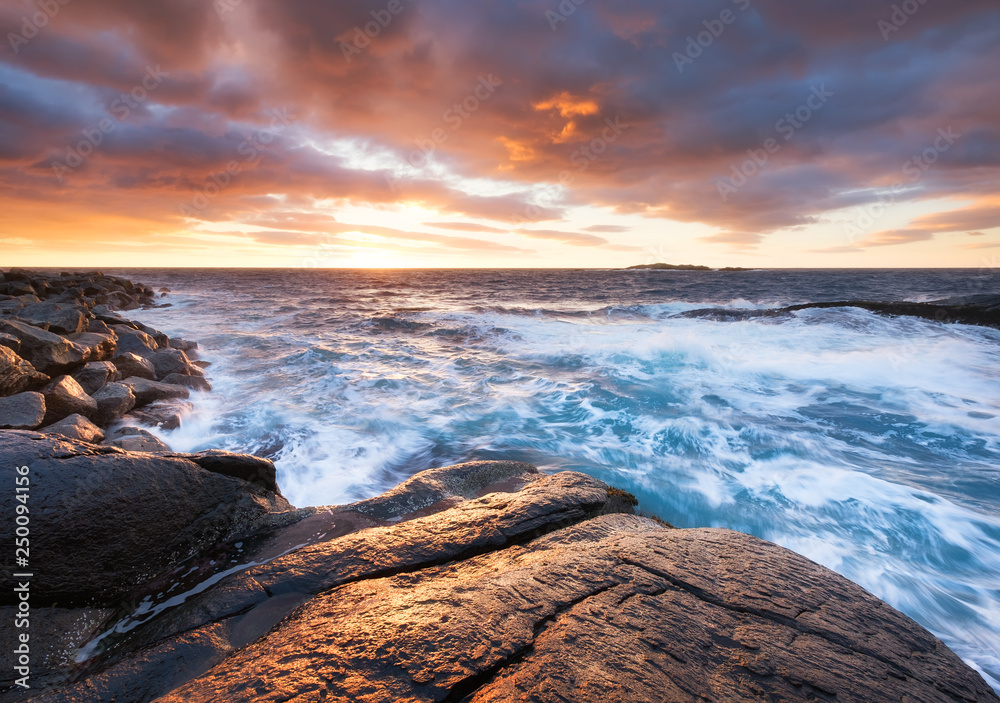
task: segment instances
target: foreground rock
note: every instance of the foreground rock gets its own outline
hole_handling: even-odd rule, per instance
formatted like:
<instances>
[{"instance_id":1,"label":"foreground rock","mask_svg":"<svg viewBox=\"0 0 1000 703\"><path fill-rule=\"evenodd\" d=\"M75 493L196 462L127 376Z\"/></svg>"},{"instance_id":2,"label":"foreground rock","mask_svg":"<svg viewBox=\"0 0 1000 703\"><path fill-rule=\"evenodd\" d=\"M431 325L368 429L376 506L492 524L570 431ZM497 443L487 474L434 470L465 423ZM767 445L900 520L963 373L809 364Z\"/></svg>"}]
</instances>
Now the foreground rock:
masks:
<instances>
[{"instance_id":1,"label":"foreground rock","mask_svg":"<svg viewBox=\"0 0 1000 703\"><path fill-rule=\"evenodd\" d=\"M221 541L251 534L292 509L280 494L254 483L210 471L181 455L153 457L31 432L0 431L0 465L13 486L13 467L29 466L31 483L31 563L36 574L31 587L32 606L70 607L115 606L138 584L154 577L178 561ZM12 605L12 547L5 556L0 603ZM13 516L15 504L13 490L0 495L0 513Z\"/></svg>"},{"instance_id":2,"label":"foreground rock","mask_svg":"<svg viewBox=\"0 0 1000 703\"><path fill-rule=\"evenodd\" d=\"M83 668L49 662L37 676L50 687L27 695L34 701L442 701L605 701L830 700L999 701L981 678L923 628L845 579L783 548L725 529L676 530L634 514L631 498L586 475L570 472L542 476L532 466L511 462L475 462L421 473L381 497L349 505L297 514L305 519L228 545L219 544L131 591L130 606L47 610L39 628L54 648L74 652L88 640ZM184 482L208 472L268 496L273 467L262 461L213 452L200 455L88 455L89 467L124 463L149 468L136 479L177 473ZM181 520L151 525L170 509L166 505L140 529L170 536ZM67 455L75 473L84 445L67 445L43 451ZM10 447L38 441L31 433L11 433ZM70 613L79 613L80 626L64 631ZM291 514L264 512L273 521Z\"/></svg>"}]
</instances>

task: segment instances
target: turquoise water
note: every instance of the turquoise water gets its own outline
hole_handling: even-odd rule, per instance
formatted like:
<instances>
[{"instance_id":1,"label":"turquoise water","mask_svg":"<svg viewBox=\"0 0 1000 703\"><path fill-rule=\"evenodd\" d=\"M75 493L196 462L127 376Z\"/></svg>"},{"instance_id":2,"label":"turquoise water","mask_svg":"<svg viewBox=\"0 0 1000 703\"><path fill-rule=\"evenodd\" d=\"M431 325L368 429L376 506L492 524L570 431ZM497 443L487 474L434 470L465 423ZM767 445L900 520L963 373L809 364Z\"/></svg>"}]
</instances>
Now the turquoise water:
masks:
<instances>
[{"instance_id":1,"label":"turquoise water","mask_svg":"<svg viewBox=\"0 0 1000 703\"><path fill-rule=\"evenodd\" d=\"M169 286L174 307L130 314L167 332L199 340L216 390L199 395L180 429L162 435L178 451L220 447L273 457L284 494L298 506L342 503L376 495L419 470L476 458L527 460L545 470L578 469L636 493L644 510L680 526L720 526L746 531L793 549L847 576L926 626L1000 689L1000 359L1000 331L906 318L886 318L856 309L805 310L790 316L729 322L674 317L679 312L710 306L756 308L838 299L923 300L1000 290L1000 275L985 270L930 272L509 272L135 271L127 273L156 287Z\"/></svg>"}]
</instances>

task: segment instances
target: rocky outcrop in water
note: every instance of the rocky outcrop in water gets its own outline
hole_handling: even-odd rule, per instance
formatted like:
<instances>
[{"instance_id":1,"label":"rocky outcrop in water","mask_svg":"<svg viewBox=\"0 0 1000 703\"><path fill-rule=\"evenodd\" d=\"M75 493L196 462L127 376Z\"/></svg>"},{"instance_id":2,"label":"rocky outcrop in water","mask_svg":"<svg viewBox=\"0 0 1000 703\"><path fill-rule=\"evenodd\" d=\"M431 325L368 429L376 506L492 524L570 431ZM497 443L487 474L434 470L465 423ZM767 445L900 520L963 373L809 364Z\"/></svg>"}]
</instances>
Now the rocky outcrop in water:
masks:
<instances>
[{"instance_id":1,"label":"rocky outcrop in water","mask_svg":"<svg viewBox=\"0 0 1000 703\"><path fill-rule=\"evenodd\" d=\"M265 460L212 452L195 455L130 453L23 432L0 433L0 472L20 463L29 466L37 495L50 495L44 537L50 551L39 553L38 612L32 635L45 645L46 656L33 673L36 689L0 694L0 700L45 702L140 701L554 701L844 700L999 701L981 678L924 629L854 584L787 550L740 533L711 529L679 530L633 514L634 498L573 471L545 476L529 465L511 462L476 462L424 472L380 497L344 506L294 512L275 490L273 467ZM0 661L4 685L10 686L8 661ZM4 641L0 660L12 651Z\"/></svg>"},{"instance_id":2,"label":"rocky outcrop in water","mask_svg":"<svg viewBox=\"0 0 1000 703\"><path fill-rule=\"evenodd\" d=\"M14 269L0 275L0 428L33 429L97 441L124 418L130 423L165 427L161 415L169 417L168 424L175 428L179 422L177 411L163 409L171 400L187 398L191 391L207 391L212 387L197 359L197 343L171 338L155 329L127 320L115 311L159 306L150 287L99 272L54 274ZM65 419L76 414L97 426L96 432L77 420L63 425ZM165 450L160 440L141 443L149 449ZM25 392L42 394L41 419L36 412L38 397ZM155 407L125 417L134 410L151 404ZM134 440L126 443L139 447Z\"/></svg>"},{"instance_id":3,"label":"rocky outcrop in water","mask_svg":"<svg viewBox=\"0 0 1000 703\"><path fill-rule=\"evenodd\" d=\"M864 301L846 301L809 303L775 309L751 310L718 309L714 308L693 310L680 313L676 317L712 319L722 321L738 321L756 318L784 317L798 311L810 309L824 309L848 307L858 308L885 315L917 317L944 323L955 323L1000 328L1000 295L984 294L950 298L924 303Z\"/></svg>"}]
</instances>

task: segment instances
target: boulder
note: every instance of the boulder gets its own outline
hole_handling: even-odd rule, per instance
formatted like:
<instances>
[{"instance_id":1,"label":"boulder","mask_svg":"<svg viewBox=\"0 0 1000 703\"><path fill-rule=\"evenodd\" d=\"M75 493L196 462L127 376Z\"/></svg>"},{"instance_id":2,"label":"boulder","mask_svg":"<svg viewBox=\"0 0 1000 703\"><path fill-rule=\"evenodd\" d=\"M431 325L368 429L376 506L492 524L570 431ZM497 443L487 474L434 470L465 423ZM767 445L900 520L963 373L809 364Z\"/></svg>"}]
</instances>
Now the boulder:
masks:
<instances>
[{"instance_id":1,"label":"boulder","mask_svg":"<svg viewBox=\"0 0 1000 703\"><path fill-rule=\"evenodd\" d=\"M121 376L117 368L113 363L105 361L87 363L83 368L71 374L87 394L93 395L107 383L120 380Z\"/></svg>"},{"instance_id":2,"label":"boulder","mask_svg":"<svg viewBox=\"0 0 1000 703\"><path fill-rule=\"evenodd\" d=\"M0 319L0 331L16 336L21 342L21 356L28 361L40 372L51 375L63 373L82 363L85 351L64 338L33 325L18 321Z\"/></svg>"},{"instance_id":3,"label":"boulder","mask_svg":"<svg viewBox=\"0 0 1000 703\"><path fill-rule=\"evenodd\" d=\"M193 366L185 353L180 350L167 348L152 352L147 352L140 354L153 365L157 380L160 380L171 374L200 376L205 374L200 368Z\"/></svg>"},{"instance_id":4,"label":"boulder","mask_svg":"<svg viewBox=\"0 0 1000 703\"><path fill-rule=\"evenodd\" d=\"M0 315L16 314L21 309L24 307L24 303L16 298L8 298L0 300Z\"/></svg>"},{"instance_id":5,"label":"boulder","mask_svg":"<svg viewBox=\"0 0 1000 703\"><path fill-rule=\"evenodd\" d=\"M57 434L69 439L92 443L97 443L104 439L104 432L82 415L74 414L58 422L43 428L41 431L47 434Z\"/></svg>"},{"instance_id":6,"label":"boulder","mask_svg":"<svg viewBox=\"0 0 1000 703\"><path fill-rule=\"evenodd\" d=\"M120 373L121 378L135 377L150 380L154 380L155 376L154 368L151 362L140 356L131 352L121 352L111 360Z\"/></svg>"},{"instance_id":7,"label":"boulder","mask_svg":"<svg viewBox=\"0 0 1000 703\"><path fill-rule=\"evenodd\" d=\"M175 430L182 426L183 416L191 412L193 405L186 401L178 399L171 399L158 401L135 410L129 413L129 417L135 420L143 426L154 427L165 430Z\"/></svg>"},{"instance_id":8,"label":"boulder","mask_svg":"<svg viewBox=\"0 0 1000 703\"><path fill-rule=\"evenodd\" d=\"M92 419L99 426L107 426L121 418L135 407L136 399L130 387L120 383L112 382L107 384L92 395L97 405L97 410Z\"/></svg>"},{"instance_id":9,"label":"boulder","mask_svg":"<svg viewBox=\"0 0 1000 703\"><path fill-rule=\"evenodd\" d=\"M38 428L44 420L46 411L44 396L36 392L25 392L7 397L0 397L0 429L30 430Z\"/></svg>"},{"instance_id":10,"label":"boulder","mask_svg":"<svg viewBox=\"0 0 1000 703\"><path fill-rule=\"evenodd\" d=\"M197 342L186 340L179 338L169 338L169 346L174 349L178 349L185 352L196 350L200 347Z\"/></svg>"},{"instance_id":11,"label":"boulder","mask_svg":"<svg viewBox=\"0 0 1000 703\"><path fill-rule=\"evenodd\" d=\"M270 460L250 455L238 454L217 450L209 450L187 455L189 459L208 471L238 478L247 481L259 483L273 492L278 492L275 466Z\"/></svg>"},{"instance_id":12,"label":"boulder","mask_svg":"<svg viewBox=\"0 0 1000 703\"><path fill-rule=\"evenodd\" d=\"M15 467L28 466L31 489L31 564L34 575L31 586L32 610L57 604L61 607L117 606L137 585L171 568L176 562L223 540L233 540L286 521L290 507L285 499L259 485L205 470L182 456L163 457L145 454L130 454L113 447L86 444L31 432L0 432L0 472L5 483L13 487ZM13 530L3 541L3 572L0 576L0 604L13 605ZM0 492L0 515L14 515L14 490ZM135 700L126 694L118 700Z\"/></svg>"},{"instance_id":13,"label":"boulder","mask_svg":"<svg viewBox=\"0 0 1000 703\"><path fill-rule=\"evenodd\" d=\"M120 382L129 387L136 398L136 407L142 407L158 400L164 400L178 398L185 399L190 396L190 392L186 387L161 383L137 377L129 377Z\"/></svg>"},{"instance_id":14,"label":"boulder","mask_svg":"<svg viewBox=\"0 0 1000 703\"><path fill-rule=\"evenodd\" d=\"M133 427L125 427L117 430L103 443L107 446L113 446L131 452L154 453L171 452L171 448L148 431Z\"/></svg>"},{"instance_id":15,"label":"boulder","mask_svg":"<svg viewBox=\"0 0 1000 703\"><path fill-rule=\"evenodd\" d=\"M184 386L192 390L201 391L212 391L211 383L201 375L184 375L175 373L167 376L162 379L162 383L176 385Z\"/></svg>"},{"instance_id":16,"label":"boulder","mask_svg":"<svg viewBox=\"0 0 1000 703\"><path fill-rule=\"evenodd\" d=\"M111 360L115 355L117 344L116 335L88 332L68 335L68 340L84 349L84 362Z\"/></svg>"},{"instance_id":17,"label":"boulder","mask_svg":"<svg viewBox=\"0 0 1000 703\"><path fill-rule=\"evenodd\" d=\"M121 352L132 352L143 356L150 351L155 351L158 347L155 339L141 330L135 329L129 326L115 324L111 326L118 338L118 350Z\"/></svg>"},{"instance_id":18,"label":"boulder","mask_svg":"<svg viewBox=\"0 0 1000 703\"><path fill-rule=\"evenodd\" d=\"M0 346L0 396L12 395L42 385L48 380L47 376L38 372L31 363L23 359L17 354L6 346Z\"/></svg>"},{"instance_id":19,"label":"boulder","mask_svg":"<svg viewBox=\"0 0 1000 703\"><path fill-rule=\"evenodd\" d=\"M61 376L45 387L41 392L45 396L46 412L44 423L48 425L74 414L79 414L91 419L97 412L97 404L71 376Z\"/></svg>"},{"instance_id":20,"label":"boulder","mask_svg":"<svg viewBox=\"0 0 1000 703\"><path fill-rule=\"evenodd\" d=\"M20 349L20 340L14 335L7 333L0 333L0 345L9 349L17 353Z\"/></svg>"},{"instance_id":21,"label":"boulder","mask_svg":"<svg viewBox=\"0 0 1000 703\"><path fill-rule=\"evenodd\" d=\"M87 328L88 311L80 306L61 303L43 302L28 306L18 312L19 317L33 324L41 322L48 322L50 331L63 335L79 333Z\"/></svg>"}]
</instances>

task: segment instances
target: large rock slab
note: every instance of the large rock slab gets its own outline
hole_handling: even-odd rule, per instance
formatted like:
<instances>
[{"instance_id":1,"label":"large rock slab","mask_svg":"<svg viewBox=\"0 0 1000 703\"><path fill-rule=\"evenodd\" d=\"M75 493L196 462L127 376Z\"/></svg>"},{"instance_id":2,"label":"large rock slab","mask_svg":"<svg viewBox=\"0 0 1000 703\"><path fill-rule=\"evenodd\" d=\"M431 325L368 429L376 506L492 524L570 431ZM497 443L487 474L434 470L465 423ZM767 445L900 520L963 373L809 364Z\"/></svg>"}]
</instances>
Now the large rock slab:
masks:
<instances>
[{"instance_id":1,"label":"large rock slab","mask_svg":"<svg viewBox=\"0 0 1000 703\"><path fill-rule=\"evenodd\" d=\"M96 401L86 393L76 380L69 376L61 376L41 390L45 398L46 408L45 424L52 424L74 414L78 414L88 418L94 417L98 408Z\"/></svg>"},{"instance_id":2,"label":"large rock slab","mask_svg":"<svg viewBox=\"0 0 1000 703\"><path fill-rule=\"evenodd\" d=\"M136 587L179 561L222 540L232 540L283 522L292 509L283 497L257 484L212 472L179 455L168 457L127 453L115 448L96 446L30 432L0 431L0 475L13 487L15 467L28 466L31 489L31 523L32 607L114 606ZM0 604L13 604L13 531L3 536L3 573L0 577ZM14 515L14 491L0 493L0 514Z\"/></svg>"},{"instance_id":3,"label":"large rock slab","mask_svg":"<svg viewBox=\"0 0 1000 703\"><path fill-rule=\"evenodd\" d=\"M8 347L0 345L0 396L6 396L16 394L31 388L39 386L47 381L48 377L38 372L31 363L23 359Z\"/></svg>"},{"instance_id":4,"label":"large rock slab","mask_svg":"<svg viewBox=\"0 0 1000 703\"><path fill-rule=\"evenodd\" d=\"M28 361L40 372L51 375L65 372L81 364L85 354L83 349L60 336L44 330L36 326L18 321L0 319L0 331L15 335L21 341L20 350L21 356Z\"/></svg>"},{"instance_id":5,"label":"large rock slab","mask_svg":"<svg viewBox=\"0 0 1000 703\"><path fill-rule=\"evenodd\" d=\"M643 518L611 514L559 531L524 545L414 572L353 582L309 600L262 640L236 652L203 676L157 700L163 703L226 701L282 702L290 700L535 702L596 701L887 701L998 701L984 681L927 631L849 581L795 553L742 534L720 530L669 530Z\"/></svg>"},{"instance_id":6,"label":"large rock slab","mask_svg":"<svg viewBox=\"0 0 1000 703\"><path fill-rule=\"evenodd\" d=\"M31 430L38 428L44 421L46 410L44 396L36 392L25 392L7 397L0 397L0 429Z\"/></svg>"}]
</instances>

